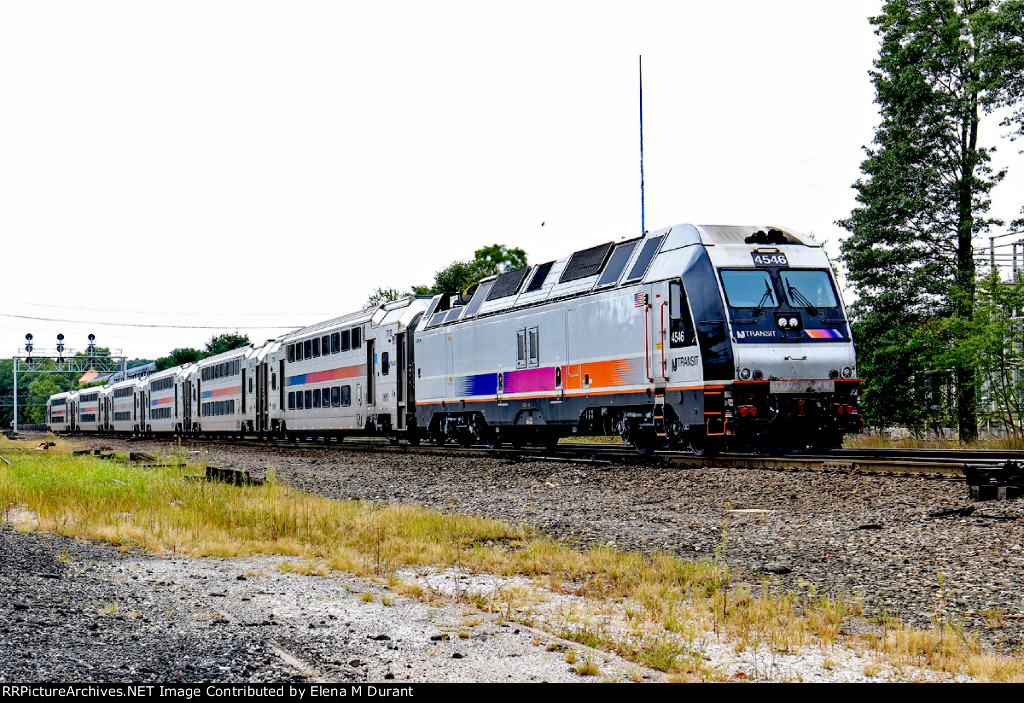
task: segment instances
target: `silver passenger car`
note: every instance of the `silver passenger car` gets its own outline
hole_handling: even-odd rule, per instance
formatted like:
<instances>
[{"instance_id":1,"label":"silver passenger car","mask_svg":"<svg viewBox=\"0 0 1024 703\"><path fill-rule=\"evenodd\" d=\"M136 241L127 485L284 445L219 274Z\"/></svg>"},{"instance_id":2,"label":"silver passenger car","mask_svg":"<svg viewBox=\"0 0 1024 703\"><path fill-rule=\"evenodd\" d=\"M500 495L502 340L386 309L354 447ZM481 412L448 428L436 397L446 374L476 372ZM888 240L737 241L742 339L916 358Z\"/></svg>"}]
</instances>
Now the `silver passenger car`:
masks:
<instances>
[{"instance_id":1,"label":"silver passenger car","mask_svg":"<svg viewBox=\"0 0 1024 703\"><path fill-rule=\"evenodd\" d=\"M276 340L277 348L266 356L266 369L260 376L267 385L268 420L264 423L269 433L287 436L338 436L367 433L419 439L414 422L415 416L408 393L407 360L411 344L408 331L426 308L427 298L408 298L340 317L295 331Z\"/></svg>"}]
</instances>

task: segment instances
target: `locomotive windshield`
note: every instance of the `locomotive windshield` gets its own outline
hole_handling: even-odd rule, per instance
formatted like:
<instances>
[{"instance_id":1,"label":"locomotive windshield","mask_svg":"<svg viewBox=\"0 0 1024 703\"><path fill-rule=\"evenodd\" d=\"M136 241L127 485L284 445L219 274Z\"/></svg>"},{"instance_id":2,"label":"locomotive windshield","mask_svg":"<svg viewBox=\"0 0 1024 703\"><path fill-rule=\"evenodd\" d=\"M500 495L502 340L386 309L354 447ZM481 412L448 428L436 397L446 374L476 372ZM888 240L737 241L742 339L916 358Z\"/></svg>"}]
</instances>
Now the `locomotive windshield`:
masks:
<instances>
[{"instance_id":1,"label":"locomotive windshield","mask_svg":"<svg viewBox=\"0 0 1024 703\"><path fill-rule=\"evenodd\" d=\"M826 271L816 270L790 270L782 270L780 274L787 298L793 307L806 308L832 308L839 306L829 276Z\"/></svg>"},{"instance_id":2,"label":"locomotive windshield","mask_svg":"<svg viewBox=\"0 0 1024 703\"><path fill-rule=\"evenodd\" d=\"M730 306L736 308L776 308L778 304L769 274L764 270L721 270L721 276L727 299Z\"/></svg>"}]
</instances>

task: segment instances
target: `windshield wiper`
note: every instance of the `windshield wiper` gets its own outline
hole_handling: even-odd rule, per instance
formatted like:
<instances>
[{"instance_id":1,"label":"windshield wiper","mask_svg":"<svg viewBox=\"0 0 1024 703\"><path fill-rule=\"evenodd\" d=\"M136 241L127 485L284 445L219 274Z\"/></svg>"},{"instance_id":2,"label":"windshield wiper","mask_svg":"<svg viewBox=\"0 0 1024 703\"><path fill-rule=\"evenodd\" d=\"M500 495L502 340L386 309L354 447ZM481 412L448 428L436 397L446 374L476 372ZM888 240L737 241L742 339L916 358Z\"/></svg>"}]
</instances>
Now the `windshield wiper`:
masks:
<instances>
[{"instance_id":1,"label":"windshield wiper","mask_svg":"<svg viewBox=\"0 0 1024 703\"><path fill-rule=\"evenodd\" d=\"M762 314L765 303L769 300L773 300L773 292L769 281L766 280L766 289L754 311L754 318Z\"/></svg>"},{"instance_id":2,"label":"windshield wiper","mask_svg":"<svg viewBox=\"0 0 1024 703\"><path fill-rule=\"evenodd\" d=\"M819 312L817 308L812 304L810 300L795 287L791 283L788 286L787 292L791 299L803 307L807 309L812 316L817 316Z\"/></svg>"}]
</instances>

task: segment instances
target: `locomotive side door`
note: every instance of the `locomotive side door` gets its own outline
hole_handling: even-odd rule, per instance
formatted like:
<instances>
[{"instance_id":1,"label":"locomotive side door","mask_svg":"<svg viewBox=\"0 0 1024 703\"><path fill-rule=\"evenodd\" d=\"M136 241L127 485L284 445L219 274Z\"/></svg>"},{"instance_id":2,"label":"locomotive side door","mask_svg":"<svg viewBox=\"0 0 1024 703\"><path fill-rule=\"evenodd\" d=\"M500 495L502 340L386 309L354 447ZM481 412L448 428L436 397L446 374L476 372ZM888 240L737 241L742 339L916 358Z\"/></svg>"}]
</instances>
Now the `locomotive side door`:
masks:
<instances>
[{"instance_id":1,"label":"locomotive side door","mask_svg":"<svg viewBox=\"0 0 1024 703\"><path fill-rule=\"evenodd\" d=\"M669 316L668 282L658 282L653 284L641 286L640 292L646 295L646 305L644 305L645 325L646 355L645 368L647 379L657 387L664 387L668 378L667 356ZM636 305L641 305L642 301L638 299Z\"/></svg>"},{"instance_id":2,"label":"locomotive side door","mask_svg":"<svg viewBox=\"0 0 1024 703\"><path fill-rule=\"evenodd\" d=\"M569 308L566 313L566 349L565 376L562 380L562 392L563 398L565 389L581 389L579 350L579 329L578 310L574 308Z\"/></svg>"}]
</instances>

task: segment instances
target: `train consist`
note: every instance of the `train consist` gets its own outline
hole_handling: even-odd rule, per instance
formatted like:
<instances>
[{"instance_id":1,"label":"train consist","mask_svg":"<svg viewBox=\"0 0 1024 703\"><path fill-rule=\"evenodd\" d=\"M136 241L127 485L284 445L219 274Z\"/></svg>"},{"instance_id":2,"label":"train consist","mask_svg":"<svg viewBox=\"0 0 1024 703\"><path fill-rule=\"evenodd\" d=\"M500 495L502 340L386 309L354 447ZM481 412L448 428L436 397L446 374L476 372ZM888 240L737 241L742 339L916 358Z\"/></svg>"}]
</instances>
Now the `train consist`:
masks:
<instances>
[{"instance_id":1,"label":"train consist","mask_svg":"<svg viewBox=\"0 0 1024 703\"><path fill-rule=\"evenodd\" d=\"M771 450L839 446L844 434L861 430L855 355L849 324L827 256L810 237L775 227L703 226L684 224L582 250L558 260L501 273L464 294L406 298L297 330L260 346L249 346L135 380L51 396L47 409L48 425L56 432L291 438L381 435L395 441L550 445L567 436L619 435L643 453L659 448L687 448L698 454L718 450Z\"/></svg>"}]
</instances>

